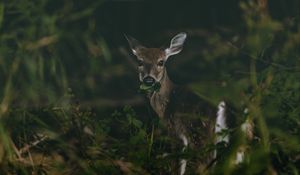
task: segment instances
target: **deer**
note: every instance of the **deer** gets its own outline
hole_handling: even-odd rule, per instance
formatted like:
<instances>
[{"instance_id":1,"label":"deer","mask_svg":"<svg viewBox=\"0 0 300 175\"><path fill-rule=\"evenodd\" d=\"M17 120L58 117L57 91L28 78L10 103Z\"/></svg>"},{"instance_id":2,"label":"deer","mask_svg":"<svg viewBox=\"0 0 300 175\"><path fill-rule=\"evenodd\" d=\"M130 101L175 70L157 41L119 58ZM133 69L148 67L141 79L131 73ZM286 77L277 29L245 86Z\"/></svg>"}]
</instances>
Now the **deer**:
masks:
<instances>
[{"instance_id":1,"label":"deer","mask_svg":"<svg viewBox=\"0 0 300 175\"><path fill-rule=\"evenodd\" d=\"M146 47L133 37L125 35L133 54L136 58L138 63L138 77L142 87L147 90L146 95L153 110L157 115L167 129L169 135L180 143L182 147L181 152L189 148L203 149L205 145L209 143L217 144L222 142L227 143L229 142L229 136L222 134L222 131L228 129L226 109L226 103L221 100L217 106L213 105L202 99L187 88L174 84L167 74L166 63L171 56L178 54L182 51L184 43L187 37L187 33L181 32L172 38L169 47L165 48L150 48ZM216 159L218 153L216 150L210 152L199 161L200 171L205 171ZM188 161L183 157L178 163L179 168L176 171L181 175L185 174ZM236 156L242 161L243 153Z\"/></svg>"}]
</instances>

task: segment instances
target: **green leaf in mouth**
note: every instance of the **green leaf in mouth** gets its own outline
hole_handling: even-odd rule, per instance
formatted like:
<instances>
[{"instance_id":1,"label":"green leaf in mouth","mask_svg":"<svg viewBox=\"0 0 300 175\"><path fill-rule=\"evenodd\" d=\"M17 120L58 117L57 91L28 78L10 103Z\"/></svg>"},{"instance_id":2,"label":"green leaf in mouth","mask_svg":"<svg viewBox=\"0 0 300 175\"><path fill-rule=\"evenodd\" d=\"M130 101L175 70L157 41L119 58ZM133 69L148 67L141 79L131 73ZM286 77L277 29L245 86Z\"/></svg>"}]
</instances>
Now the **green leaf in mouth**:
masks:
<instances>
[{"instance_id":1,"label":"green leaf in mouth","mask_svg":"<svg viewBox=\"0 0 300 175\"><path fill-rule=\"evenodd\" d=\"M158 83L154 83L153 85L149 86L145 84L144 83L140 85L140 92L146 93L155 92L153 91L158 91L159 90L161 86L160 83L156 82Z\"/></svg>"}]
</instances>

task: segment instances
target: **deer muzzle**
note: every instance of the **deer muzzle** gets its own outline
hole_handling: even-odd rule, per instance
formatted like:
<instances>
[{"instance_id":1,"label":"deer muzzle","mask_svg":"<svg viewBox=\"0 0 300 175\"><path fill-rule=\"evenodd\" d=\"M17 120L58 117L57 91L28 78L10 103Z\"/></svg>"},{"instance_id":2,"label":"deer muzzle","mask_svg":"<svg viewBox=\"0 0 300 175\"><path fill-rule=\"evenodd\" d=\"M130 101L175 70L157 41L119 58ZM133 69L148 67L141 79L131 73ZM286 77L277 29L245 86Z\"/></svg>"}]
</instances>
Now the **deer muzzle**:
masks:
<instances>
[{"instance_id":1,"label":"deer muzzle","mask_svg":"<svg viewBox=\"0 0 300 175\"><path fill-rule=\"evenodd\" d=\"M151 86L155 84L155 79L154 78L150 76L146 76L143 80L143 83L147 86Z\"/></svg>"}]
</instances>

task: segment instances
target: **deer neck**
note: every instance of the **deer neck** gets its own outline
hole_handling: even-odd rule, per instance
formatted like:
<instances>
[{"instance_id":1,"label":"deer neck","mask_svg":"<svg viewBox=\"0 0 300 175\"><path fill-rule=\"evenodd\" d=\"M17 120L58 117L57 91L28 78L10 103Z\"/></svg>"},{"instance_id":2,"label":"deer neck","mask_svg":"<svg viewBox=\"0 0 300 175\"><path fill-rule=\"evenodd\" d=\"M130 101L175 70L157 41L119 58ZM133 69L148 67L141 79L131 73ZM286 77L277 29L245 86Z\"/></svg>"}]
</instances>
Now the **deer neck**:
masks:
<instances>
[{"instance_id":1,"label":"deer neck","mask_svg":"<svg viewBox=\"0 0 300 175\"><path fill-rule=\"evenodd\" d=\"M160 118L164 118L165 112L170 99L170 95L173 90L174 85L168 76L166 70L164 71L164 75L160 83L161 83L161 86L159 90L157 91L155 91L148 96L152 107L157 114Z\"/></svg>"}]
</instances>

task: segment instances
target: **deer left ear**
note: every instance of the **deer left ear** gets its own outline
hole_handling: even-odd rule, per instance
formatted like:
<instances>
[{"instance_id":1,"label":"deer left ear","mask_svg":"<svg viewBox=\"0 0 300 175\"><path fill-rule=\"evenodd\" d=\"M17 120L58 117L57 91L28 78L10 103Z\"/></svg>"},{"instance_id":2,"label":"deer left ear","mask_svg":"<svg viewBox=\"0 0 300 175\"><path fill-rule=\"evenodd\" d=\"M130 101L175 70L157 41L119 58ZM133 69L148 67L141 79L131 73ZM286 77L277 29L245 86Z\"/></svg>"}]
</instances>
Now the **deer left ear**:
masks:
<instances>
[{"instance_id":1,"label":"deer left ear","mask_svg":"<svg viewBox=\"0 0 300 175\"><path fill-rule=\"evenodd\" d=\"M125 35L124 33L124 35L127 40L134 55L137 55L137 50L144 47L144 45L143 47L141 43L140 45L140 42L134 38L128 35Z\"/></svg>"},{"instance_id":2,"label":"deer left ear","mask_svg":"<svg viewBox=\"0 0 300 175\"><path fill-rule=\"evenodd\" d=\"M166 56L168 57L172 55L174 55L180 53L183 47L183 45L187 36L187 34L183 32L176 35L176 36L172 38L170 45L170 47L166 49L165 50Z\"/></svg>"}]
</instances>

